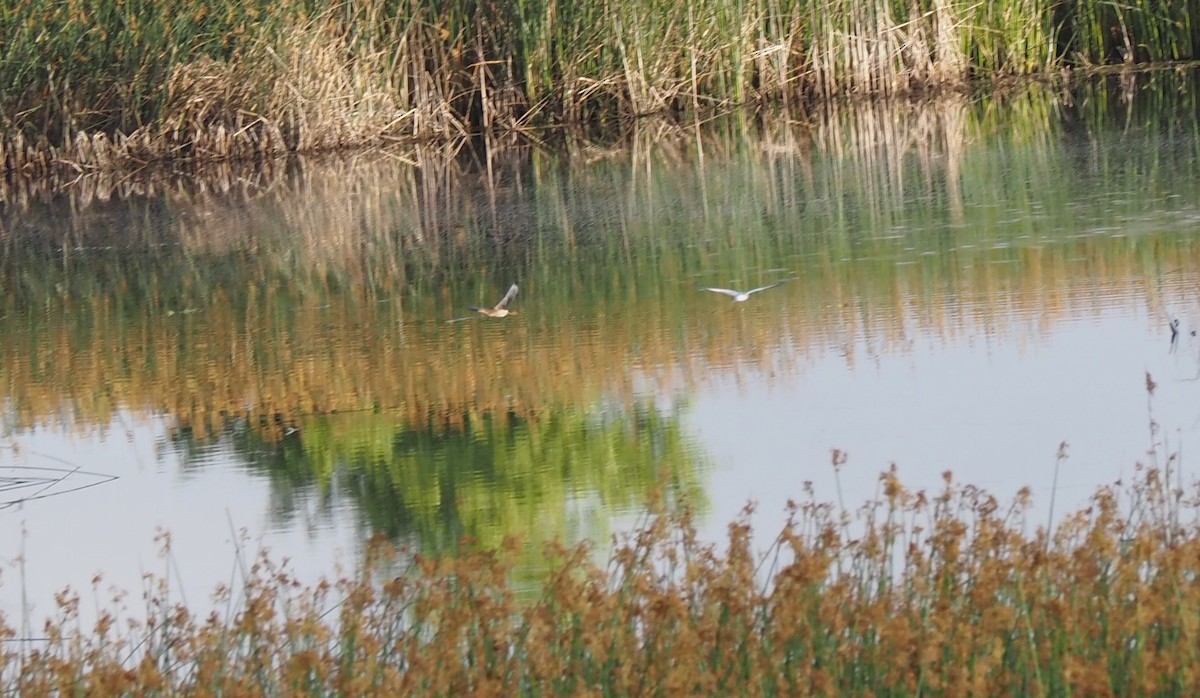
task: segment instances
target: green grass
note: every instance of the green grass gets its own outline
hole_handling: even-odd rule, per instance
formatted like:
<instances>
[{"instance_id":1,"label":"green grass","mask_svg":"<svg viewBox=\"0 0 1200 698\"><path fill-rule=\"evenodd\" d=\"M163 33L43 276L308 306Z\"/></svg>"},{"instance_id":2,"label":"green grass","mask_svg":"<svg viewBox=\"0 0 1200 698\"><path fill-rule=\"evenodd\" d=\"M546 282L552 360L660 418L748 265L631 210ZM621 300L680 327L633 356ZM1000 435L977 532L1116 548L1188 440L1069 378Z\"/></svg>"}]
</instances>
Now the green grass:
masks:
<instances>
[{"instance_id":1,"label":"green grass","mask_svg":"<svg viewBox=\"0 0 1200 698\"><path fill-rule=\"evenodd\" d=\"M342 148L406 138L453 138L484 130L526 130L564 123L594 127L650 112L697 116L741 105L854 95L904 94L957 86L974 77L1027 74L1111 63L1180 61L1197 57L1200 35L1190 18L1200 12L1200 0L1179 3L1025 0L979 3L966 0L706 0L685 5L659 0L436 2L432 0L249 0L97 1L21 0L0 8L0 146L0 169L43 173L60 167L119 168L158 159L243 159L285 152Z\"/></svg>"}]
</instances>

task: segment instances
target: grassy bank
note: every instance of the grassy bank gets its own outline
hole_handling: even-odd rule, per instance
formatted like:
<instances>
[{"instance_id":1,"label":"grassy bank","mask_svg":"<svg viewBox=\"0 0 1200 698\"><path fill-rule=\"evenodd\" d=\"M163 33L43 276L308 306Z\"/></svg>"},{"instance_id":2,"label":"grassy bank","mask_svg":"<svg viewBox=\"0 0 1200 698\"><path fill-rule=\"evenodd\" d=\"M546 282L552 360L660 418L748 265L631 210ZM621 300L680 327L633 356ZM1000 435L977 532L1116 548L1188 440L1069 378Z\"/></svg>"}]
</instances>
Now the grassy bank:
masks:
<instances>
[{"instance_id":1,"label":"grassy bank","mask_svg":"<svg viewBox=\"0 0 1200 698\"><path fill-rule=\"evenodd\" d=\"M1196 491L1175 489L1173 474L1147 467L1132 484L1098 490L1087 507L1044 528L1045 520L1027 521L1028 492L1006 505L981 490L946 480L942 492L908 492L892 472L880 477L879 499L851 512L808 499L791 507L791 521L762 555L747 518L730 524L724 549L699 542L693 521L684 511L657 513L619 543L605 568L584 548L550 551L556 561L537 596L516 592L508 580L519 545L453 559L393 558L381 546L360 572L336 583L305 587L265 557L243 568L243 577L214 598L225 611L201 618L177 602L166 583L148 584L142 621L114 602L93 627L80 627L80 594L63 591L58 612L38 639L5 642L0 657L6 687L20 695L73 694L136 695L678 695L1196 695L1200 682L1196 667L1200 613L1200 533Z\"/></svg>"},{"instance_id":2,"label":"grassy bank","mask_svg":"<svg viewBox=\"0 0 1200 698\"><path fill-rule=\"evenodd\" d=\"M961 85L973 77L1029 74L1085 65L1177 61L1196 58L1200 35L1191 18L1200 14L1200 0L1179 3L1031 0L978 3L967 0L753 0L705 0L685 6L653 0L593 0L578 3L405 0L248 0L241 2L115 0L54 2L22 0L0 8L0 140L0 171L36 175L75 169L119 169L165 159L215 160L339 148L407 138L454 138L481 131L511 131L561 123L599 126L640 114L668 112L697 115L746 103L778 102L793 105L840 95L901 94Z\"/></svg>"}]
</instances>

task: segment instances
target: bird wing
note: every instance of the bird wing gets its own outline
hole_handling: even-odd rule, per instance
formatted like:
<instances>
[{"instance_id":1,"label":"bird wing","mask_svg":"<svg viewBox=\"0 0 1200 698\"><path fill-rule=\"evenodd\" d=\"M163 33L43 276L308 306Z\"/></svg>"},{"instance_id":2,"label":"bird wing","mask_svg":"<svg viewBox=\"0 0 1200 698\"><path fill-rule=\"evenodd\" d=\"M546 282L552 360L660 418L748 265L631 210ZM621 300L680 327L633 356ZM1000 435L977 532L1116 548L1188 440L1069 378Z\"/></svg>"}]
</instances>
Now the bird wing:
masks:
<instances>
[{"instance_id":1,"label":"bird wing","mask_svg":"<svg viewBox=\"0 0 1200 698\"><path fill-rule=\"evenodd\" d=\"M781 285L787 281L786 279L765 286L756 288L746 292L748 296L749 295L754 293L772 288Z\"/></svg>"},{"instance_id":2,"label":"bird wing","mask_svg":"<svg viewBox=\"0 0 1200 698\"><path fill-rule=\"evenodd\" d=\"M733 297L740 295L739 291L721 288L702 287L701 291L702 290L718 293L726 295Z\"/></svg>"},{"instance_id":3,"label":"bird wing","mask_svg":"<svg viewBox=\"0 0 1200 698\"><path fill-rule=\"evenodd\" d=\"M502 309L506 307L508 303L512 301L518 293L518 284L513 284L502 299L495 305L494 309Z\"/></svg>"}]
</instances>

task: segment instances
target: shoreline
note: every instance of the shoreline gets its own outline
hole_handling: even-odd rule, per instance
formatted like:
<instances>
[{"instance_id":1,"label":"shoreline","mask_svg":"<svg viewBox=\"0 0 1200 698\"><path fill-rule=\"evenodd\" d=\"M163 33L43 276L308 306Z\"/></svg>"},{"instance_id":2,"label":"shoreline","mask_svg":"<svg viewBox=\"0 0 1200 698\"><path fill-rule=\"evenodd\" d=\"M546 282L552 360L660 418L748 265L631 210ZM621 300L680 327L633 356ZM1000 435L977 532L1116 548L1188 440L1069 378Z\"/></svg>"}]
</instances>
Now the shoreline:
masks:
<instances>
[{"instance_id":1,"label":"shoreline","mask_svg":"<svg viewBox=\"0 0 1200 698\"><path fill-rule=\"evenodd\" d=\"M147 126L129 135L79 131L66 144L52 145L44 135L34 142L18 134L0 132L0 186L10 194L0 196L0 204L15 198L11 192L44 188L64 189L81 180L94 177L141 180L202 176L206 170L233 168L240 171L249 168L277 171L295 157L310 158L376 156L418 160L426 157L408 157L418 152L437 152L437 161L449 161L463 151L479 146L491 154L524 148L570 149L563 144L576 143L587 149L602 141L623 140L650 121L657 121L655 128L677 129L681 133L745 111L764 124L780 121L791 125L802 124L816 114L849 108L856 104L887 104L934 105L943 100L962 100L967 95L985 95L989 99L1002 98L1035 85L1070 92L1085 82L1118 76L1123 80L1169 71L1190 72L1200 67L1200 60L1151 65L1100 66L1020 76L996 76L982 81L920 94L847 97L812 105L796 114L784 103L752 106L732 106L701 115L651 114L632 117L603 131L608 137L602 138L582 124L550 124L539 127L431 136L401 133L382 133L365 140L305 149L280 146L284 141L256 138L254 129L232 137L222 124L211 132L196 132L182 143L154 133L155 126ZM602 146L604 153L619 151L621 147Z\"/></svg>"},{"instance_id":2,"label":"shoreline","mask_svg":"<svg viewBox=\"0 0 1200 698\"><path fill-rule=\"evenodd\" d=\"M153 164L251 161L283 155L324 153L399 143L446 143L488 135L529 137L551 127L610 133L651 114L689 125L738 110L781 109L800 116L842 100L929 98L950 91L984 92L1028 79L1071 82L1097 73L1187 68L1200 54L1200 35L1193 35L1188 7L1112 6L1096 1L1042 6L1035 2L958 6L947 0L933 0L927 9L883 0L771 1L748 7L717 0L666 10L627 1L563 6L552 0L511 6L434 4L420 0L355 0L335 5L319 0L249 0L218 15L206 3L185 0L165 19L155 8L105 1L86 7L25 3L0 16L9 59L0 63L0 172L7 178L59 178L82 172L126 172Z\"/></svg>"}]
</instances>

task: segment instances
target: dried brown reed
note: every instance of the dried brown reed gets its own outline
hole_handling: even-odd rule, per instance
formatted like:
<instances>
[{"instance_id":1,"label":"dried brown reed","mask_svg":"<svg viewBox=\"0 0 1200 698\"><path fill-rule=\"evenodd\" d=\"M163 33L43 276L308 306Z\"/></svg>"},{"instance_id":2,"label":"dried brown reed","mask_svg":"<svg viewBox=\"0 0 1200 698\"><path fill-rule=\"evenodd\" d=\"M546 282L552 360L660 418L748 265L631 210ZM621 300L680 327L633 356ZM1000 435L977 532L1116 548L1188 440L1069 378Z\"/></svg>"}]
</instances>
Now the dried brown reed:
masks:
<instances>
[{"instance_id":1,"label":"dried brown reed","mask_svg":"<svg viewBox=\"0 0 1200 698\"><path fill-rule=\"evenodd\" d=\"M22 696L55 693L190 695L683 695L1191 695L1200 689L1195 657L1200 646L1200 499L1169 484L1169 472L1140 467L1136 481L1103 488L1051 532L1025 522L1031 498L1025 489L1007 506L978 488L956 484L947 472L941 492L909 491L892 470L880 477L880 496L851 513L808 497L789 506L790 520L764 552L755 552L749 510L730 526L724 550L702 540L686 507L667 510L654 501L642 526L618 539L607 567L598 567L588 547L546 549L553 562L538 596L522 600L509 581L520 543L450 558L401 557L378 540L359 571L336 582L305 586L264 554L240 582L213 596L224 612L201 617L174 600L163 582L147 586L145 618L133 618L118 598L91 628L80 626L80 594L64 590L39 642L18 643L14 629L5 625L0 670L8 687Z\"/></svg>"},{"instance_id":2,"label":"dried brown reed","mask_svg":"<svg viewBox=\"0 0 1200 698\"><path fill-rule=\"evenodd\" d=\"M162 88L162 106L154 119L127 131L109 128L66 128L59 144L48 134L30 140L21 129L5 129L0 135L0 170L29 177L58 179L87 171L126 171L162 161L186 161L199 164L226 161L254 161L294 152L315 152L395 142L398 138L462 137L467 131L460 115L453 113L453 99L429 72L407 91L398 91L392 67L397 47L361 45L352 26L333 8L307 21L298 16L281 30L255 32L230 60L202 56L169 65ZM416 41L429 38L416 28L405 38ZM86 119L67 113L72 122L88 123ZM402 58L419 63L419 54Z\"/></svg>"},{"instance_id":3,"label":"dried brown reed","mask_svg":"<svg viewBox=\"0 0 1200 698\"><path fill-rule=\"evenodd\" d=\"M0 112L0 172L33 177L64 176L79 170L128 170L155 161L206 162L369 145L416 138L457 139L481 132L522 132L562 124L593 128L648 114L688 115L696 121L733 107L782 104L799 112L811 98L921 94L962 88L974 77L1026 75L1100 64L1178 61L1197 56L1197 37L1191 26L1195 0L1168 7L1149 0L1118 6L1098 0L1070 3L1024 0L985 3L879 0L762 0L751 3L711 0L684 5L656 0L568 3L540 0L518 3L432 3L421 0L250 1L217 9L197 0L178 0L166 14L150 3L26 1L0 14L0 34L13 58L0 64L0 87L7 100Z\"/></svg>"}]
</instances>

